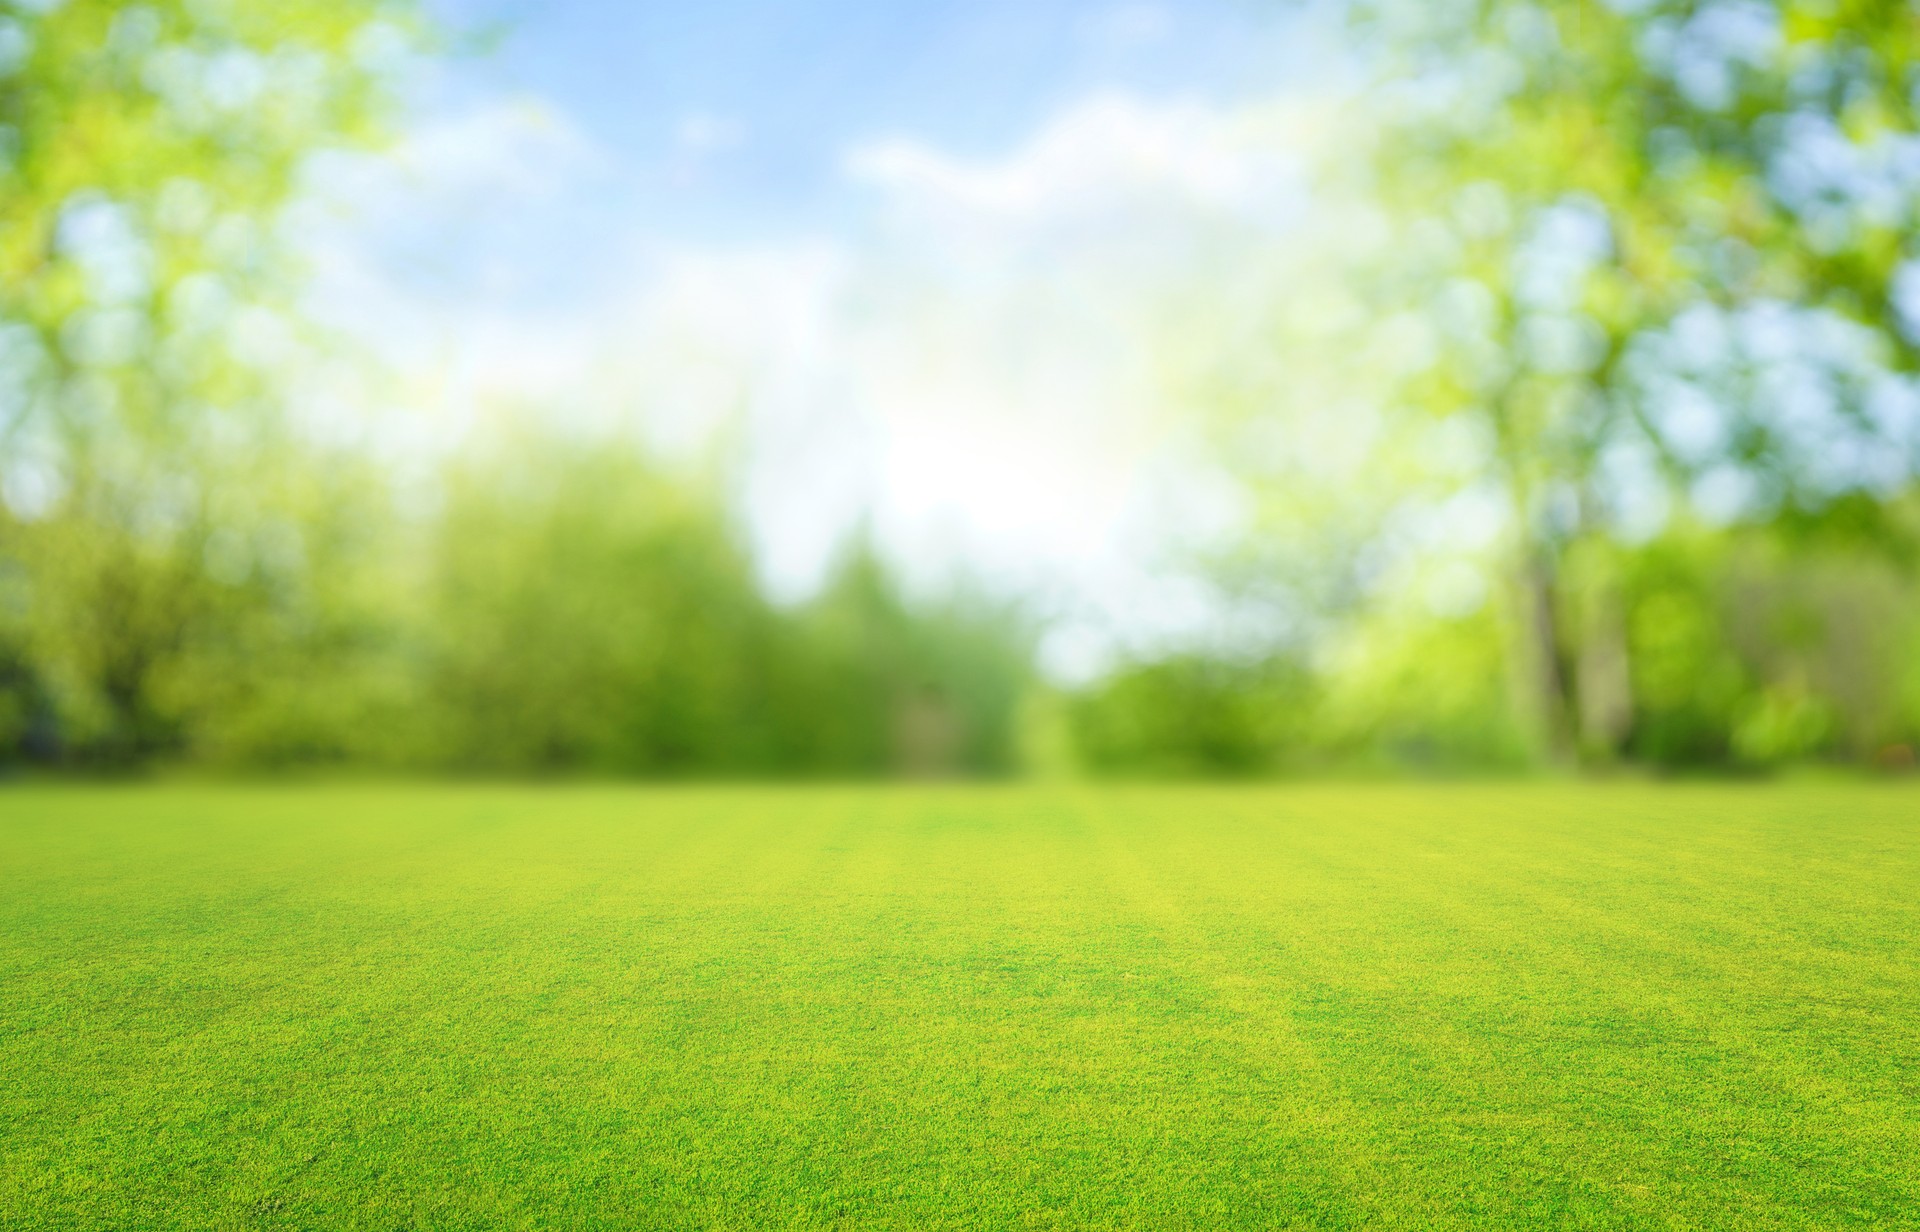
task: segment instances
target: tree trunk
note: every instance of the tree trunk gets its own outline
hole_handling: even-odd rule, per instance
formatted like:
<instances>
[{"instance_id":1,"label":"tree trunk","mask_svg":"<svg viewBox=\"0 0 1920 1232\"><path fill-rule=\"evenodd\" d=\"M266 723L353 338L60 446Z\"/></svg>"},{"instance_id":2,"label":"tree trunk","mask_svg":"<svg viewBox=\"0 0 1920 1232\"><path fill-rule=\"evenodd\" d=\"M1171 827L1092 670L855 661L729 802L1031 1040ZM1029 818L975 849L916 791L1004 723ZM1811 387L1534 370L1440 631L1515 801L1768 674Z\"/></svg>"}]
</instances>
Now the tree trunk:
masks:
<instances>
[{"instance_id":1,"label":"tree trunk","mask_svg":"<svg viewBox=\"0 0 1920 1232\"><path fill-rule=\"evenodd\" d=\"M1555 569L1544 548L1535 547L1525 553L1521 566L1522 614L1529 674L1533 683L1534 701L1547 759L1558 765L1572 764L1576 752L1572 705L1567 670L1560 643Z\"/></svg>"},{"instance_id":2,"label":"tree trunk","mask_svg":"<svg viewBox=\"0 0 1920 1232\"><path fill-rule=\"evenodd\" d=\"M1580 624L1580 638L1575 680L1582 754L1594 760L1610 761L1617 757L1630 730L1633 711L1629 651L1619 589L1611 576L1602 577L1587 596Z\"/></svg>"}]
</instances>

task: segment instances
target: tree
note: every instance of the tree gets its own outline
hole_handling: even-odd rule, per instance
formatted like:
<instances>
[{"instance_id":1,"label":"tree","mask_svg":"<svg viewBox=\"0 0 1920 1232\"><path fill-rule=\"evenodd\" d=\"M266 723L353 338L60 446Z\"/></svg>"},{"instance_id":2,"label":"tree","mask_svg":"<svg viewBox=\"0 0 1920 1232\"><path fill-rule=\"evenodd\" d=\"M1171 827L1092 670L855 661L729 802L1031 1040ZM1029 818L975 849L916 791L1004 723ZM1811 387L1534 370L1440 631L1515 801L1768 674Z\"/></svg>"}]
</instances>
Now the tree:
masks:
<instances>
[{"instance_id":1,"label":"tree","mask_svg":"<svg viewBox=\"0 0 1920 1232\"><path fill-rule=\"evenodd\" d=\"M373 138L393 84L392 68L411 37L404 8L387 0L70 1L0 5L0 490L0 565L16 582L0 631L20 737L37 725L110 760L123 760L171 739L158 684L167 664L239 593L208 574L208 554L220 555L222 534L248 536L273 522L260 507L276 490L265 470L284 462L283 361L297 328L284 306L292 281L273 227L315 149Z\"/></svg>"},{"instance_id":2,"label":"tree","mask_svg":"<svg viewBox=\"0 0 1920 1232\"><path fill-rule=\"evenodd\" d=\"M1486 0L1412 4L1362 1L1353 8L1375 85L1360 109L1372 139L1365 155L1333 165L1328 181L1365 195L1386 217L1385 241L1359 271L1375 346L1387 321L1397 352L1385 399L1404 436L1437 419L1464 426L1476 464L1432 479L1428 499L1445 499L1447 483L1498 490L1508 509L1508 567L1537 725L1552 757L1611 756L1627 737L1634 706L1614 547L1639 536L1668 503L1720 521L1815 513L1853 495L1886 496L1910 482L1920 438L1915 384L1920 268L1907 261L1920 194L1920 143L1912 110L1920 24L1906 3L1725 0L1707 3Z\"/></svg>"}]
</instances>

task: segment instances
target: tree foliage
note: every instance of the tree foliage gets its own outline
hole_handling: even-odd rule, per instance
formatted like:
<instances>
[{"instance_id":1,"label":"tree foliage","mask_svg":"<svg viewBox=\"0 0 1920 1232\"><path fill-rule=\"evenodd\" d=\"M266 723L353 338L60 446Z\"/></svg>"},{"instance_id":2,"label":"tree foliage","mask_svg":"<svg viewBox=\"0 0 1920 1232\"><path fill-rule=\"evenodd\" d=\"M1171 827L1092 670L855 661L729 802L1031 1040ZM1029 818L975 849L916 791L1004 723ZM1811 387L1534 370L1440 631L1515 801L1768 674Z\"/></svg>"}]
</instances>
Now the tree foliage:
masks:
<instances>
[{"instance_id":1,"label":"tree foliage","mask_svg":"<svg viewBox=\"0 0 1920 1232\"><path fill-rule=\"evenodd\" d=\"M376 131L390 85L388 66L410 40L404 12L379 0L228 2L74 0L0 8L0 534L0 564L11 600L0 621L13 739L45 756L117 763L178 745L181 736L169 701L175 665L230 626L239 605L214 576L240 539L277 538L292 553L303 514L276 369L298 328L285 306L290 276L272 229L309 153L325 145L368 140Z\"/></svg>"},{"instance_id":2,"label":"tree foliage","mask_svg":"<svg viewBox=\"0 0 1920 1232\"><path fill-rule=\"evenodd\" d=\"M1451 554L1495 573L1499 616L1484 627L1506 644L1511 708L1543 757L1767 762L1912 740L1912 718L1841 739L1835 691L1857 691L1904 651L1854 663L1846 685L1753 631L1751 563L1769 558L1775 586L1845 590L1840 573L1883 575L1881 594L1911 595L1909 497L1920 456L1920 270L1912 244L1920 209L1920 136L1913 121L1920 25L1906 3L1479 1L1361 0L1349 8L1368 82L1322 175L1322 194L1348 208L1344 254L1331 273L1360 305L1317 343L1349 358L1343 396L1363 400L1378 423L1360 464L1337 472L1371 505L1348 522L1366 537L1335 643L1350 642L1371 608L1419 609L1424 563ZM1295 506L1315 478L1247 466L1247 425L1286 410L1248 406L1229 437L1241 472ZM1859 635L1840 603L1812 597L1798 640L1834 649ZM1500 533L1484 552L1445 531L1464 508L1498 509ZM1276 335L1283 363L1316 362L1295 332ZM1321 506L1268 532L1311 539ZM1451 617L1422 620L1440 656ZM1659 631L1662 605L1692 634ZM1887 620L1904 628L1902 608L1885 601ZM1368 678L1346 674L1348 695Z\"/></svg>"}]
</instances>

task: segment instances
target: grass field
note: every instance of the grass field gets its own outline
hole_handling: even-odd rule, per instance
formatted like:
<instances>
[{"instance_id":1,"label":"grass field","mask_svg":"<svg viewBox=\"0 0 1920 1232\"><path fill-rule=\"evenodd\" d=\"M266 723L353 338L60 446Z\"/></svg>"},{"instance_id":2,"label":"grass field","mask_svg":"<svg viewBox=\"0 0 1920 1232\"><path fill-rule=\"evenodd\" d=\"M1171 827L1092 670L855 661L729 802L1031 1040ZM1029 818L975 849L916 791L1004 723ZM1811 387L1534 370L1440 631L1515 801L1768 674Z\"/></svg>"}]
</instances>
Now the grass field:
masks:
<instances>
[{"instance_id":1,"label":"grass field","mask_svg":"<svg viewBox=\"0 0 1920 1232\"><path fill-rule=\"evenodd\" d=\"M0 1228L26 1228L1911 1228L1920 1227L1920 792L1871 785L1510 787L1233 789L17 788L0 794Z\"/></svg>"}]
</instances>

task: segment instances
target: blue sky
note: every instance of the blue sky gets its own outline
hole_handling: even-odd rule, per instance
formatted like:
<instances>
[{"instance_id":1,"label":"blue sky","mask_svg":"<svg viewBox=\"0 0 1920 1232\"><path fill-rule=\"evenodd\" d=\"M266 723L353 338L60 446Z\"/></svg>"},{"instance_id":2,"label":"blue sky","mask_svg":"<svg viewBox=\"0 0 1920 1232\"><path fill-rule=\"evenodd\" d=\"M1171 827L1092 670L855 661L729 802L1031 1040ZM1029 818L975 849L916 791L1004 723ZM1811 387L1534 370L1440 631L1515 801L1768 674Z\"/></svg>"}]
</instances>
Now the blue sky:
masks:
<instances>
[{"instance_id":1,"label":"blue sky","mask_svg":"<svg viewBox=\"0 0 1920 1232\"><path fill-rule=\"evenodd\" d=\"M505 406L678 449L724 434L741 445L740 507L770 589L795 598L819 583L850 527L869 526L882 550L934 583L957 572L1042 598L1082 669L1112 631L1190 626L1206 617L1206 601L1160 567L1182 534L1217 532L1234 513L1223 485L1196 481L1179 434L1193 419L1166 381L1179 349L1240 333L1230 305L1271 299L1301 204L1303 158L1326 134L1325 58L1294 6L1225 0L997 0L839 3L433 0L442 20L477 46L431 67L400 146L380 162L322 177L351 220L323 243L318 301L386 357L398 379L376 431L390 437L457 443ZM1167 314L1200 278L1218 322Z\"/></svg>"},{"instance_id":2,"label":"blue sky","mask_svg":"<svg viewBox=\"0 0 1920 1232\"><path fill-rule=\"evenodd\" d=\"M552 102L592 143L615 158L624 204L665 226L705 236L817 226L843 206L838 156L851 142L904 134L963 156L986 156L1009 147L1075 99L1102 92L1226 102L1267 94L1304 71L1302 44L1286 3L1243 0L843 0L839 3L780 3L769 0L543 0L438 0L434 8L454 30L484 34L487 50L462 57L448 86L455 98L530 93Z\"/></svg>"}]
</instances>

